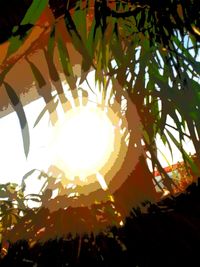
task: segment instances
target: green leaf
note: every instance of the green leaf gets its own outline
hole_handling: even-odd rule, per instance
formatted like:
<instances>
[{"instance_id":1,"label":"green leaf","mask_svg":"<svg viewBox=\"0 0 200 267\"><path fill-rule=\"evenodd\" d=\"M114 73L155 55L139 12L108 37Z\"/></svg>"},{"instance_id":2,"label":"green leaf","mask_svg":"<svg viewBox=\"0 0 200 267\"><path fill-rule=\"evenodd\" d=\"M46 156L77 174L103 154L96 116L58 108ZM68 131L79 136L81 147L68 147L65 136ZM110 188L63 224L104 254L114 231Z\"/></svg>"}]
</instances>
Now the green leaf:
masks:
<instances>
[{"instance_id":1,"label":"green leaf","mask_svg":"<svg viewBox=\"0 0 200 267\"><path fill-rule=\"evenodd\" d=\"M145 140L147 143L148 144L150 144L150 140L149 135L147 132L148 131L143 130L143 136Z\"/></svg>"},{"instance_id":2,"label":"green leaf","mask_svg":"<svg viewBox=\"0 0 200 267\"><path fill-rule=\"evenodd\" d=\"M11 36L11 38L9 38L9 45L7 53L7 57L8 57L12 54L18 50L25 40L28 35L31 31L30 27L28 27L28 30L27 28L24 34L20 34L15 36ZM14 26L13 31L15 28Z\"/></svg>"},{"instance_id":3,"label":"green leaf","mask_svg":"<svg viewBox=\"0 0 200 267\"><path fill-rule=\"evenodd\" d=\"M180 52L176 51L176 52L180 58L182 58L191 64L191 65L193 69L196 73L199 73L200 64L197 60L196 62L195 60L189 52L188 49L187 50L179 39L178 37L174 36L172 37L174 38L172 38L174 42L177 46L178 48L175 50L179 49L182 51Z\"/></svg>"},{"instance_id":4,"label":"green leaf","mask_svg":"<svg viewBox=\"0 0 200 267\"><path fill-rule=\"evenodd\" d=\"M12 36L9 40L10 44L7 52L7 56L8 56L15 52L20 47L23 42L23 41L20 37L19 35L15 36Z\"/></svg>"},{"instance_id":5,"label":"green leaf","mask_svg":"<svg viewBox=\"0 0 200 267\"><path fill-rule=\"evenodd\" d=\"M39 88L41 88L46 85L46 82L43 76L40 71L36 66L36 65L27 59L27 61L29 65L36 80L38 84Z\"/></svg>"},{"instance_id":6,"label":"green leaf","mask_svg":"<svg viewBox=\"0 0 200 267\"><path fill-rule=\"evenodd\" d=\"M33 0L31 5L27 11L23 19L20 24L22 25L29 24L35 24L36 20L37 21L41 14L43 10L44 10L48 3L48 0Z\"/></svg>"},{"instance_id":7,"label":"green leaf","mask_svg":"<svg viewBox=\"0 0 200 267\"><path fill-rule=\"evenodd\" d=\"M177 141L173 134L167 129L166 130L166 131L172 141L176 146L182 154L184 161L187 161L190 165L192 169L195 173L199 173L199 172L198 168L194 162L189 156L185 150L183 148L181 143Z\"/></svg>"},{"instance_id":8,"label":"green leaf","mask_svg":"<svg viewBox=\"0 0 200 267\"><path fill-rule=\"evenodd\" d=\"M64 44L62 39L60 38L58 38L58 49L60 57L61 62L62 64L63 70L66 76L74 75L73 74L73 72L69 57L69 56L66 46Z\"/></svg>"},{"instance_id":9,"label":"green leaf","mask_svg":"<svg viewBox=\"0 0 200 267\"><path fill-rule=\"evenodd\" d=\"M166 145L166 143L169 149L172 160L173 160L173 153L170 142L166 135L164 133L161 135L161 139L164 145Z\"/></svg>"},{"instance_id":10,"label":"green leaf","mask_svg":"<svg viewBox=\"0 0 200 267\"><path fill-rule=\"evenodd\" d=\"M74 12L73 19L74 22L76 27L77 28L82 39L85 44L86 42L87 32L86 17L87 15L86 10L83 10L81 9Z\"/></svg>"},{"instance_id":11,"label":"green leaf","mask_svg":"<svg viewBox=\"0 0 200 267\"><path fill-rule=\"evenodd\" d=\"M81 54L83 58L84 64L82 64L83 71L88 71L89 69L93 64L92 59L87 49L85 43L87 43L83 41L81 36L78 31L74 22L69 11L67 9L65 16L65 23L69 33L72 40L72 42L76 50Z\"/></svg>"},{"instance_id":12,"label":"green leaf","mask_svg":"<svg viewBox=\"0 0 200 267\"><path fill-rule=\"evenodd\" d=\"M93 57L93 53L94 39L93 40L94 36L95 22L95 20L93 20L90 31L89 31L86 44L86 47L90 56L91 56L91 58Z\"/></svg>"},{"instance_id":13,"label":"green leaf","mask_svg":"<svg viewBox=\"0 0 200 267\"><path fill-rule=\"evenodd\" d=\"M54 57L55 39L55 27L53 27L50 35L47 47L47 49L43 49L44 53L48 67L50 78L54 81L58 81L59 79L59 75L56 67L54 61Z\"/></svg>"},{"instance_id":14,"label":"green leaf","mask_svg":"<svg viewBox=\"0 0 200 267\"><path fill-rule=\"evenodd\" d=\"M53 57L54 50L55 44L55 26L54 26L51 31L51 32L48 42L47 49L50 55Z\"/></svg>"},{"instance_id":15,"label":"green leaf","mask_svg":"<svg viewBox=\"0 0 200 267\"><path fill-rule=\"evenodd\" d=\"M30 144L30 137L28 124L24 110L21 102L15 91L8 83L4 82L4 86L13 107L18 117L21 129L22 134L22 138L23 142L24 152L27 158L29 152Z\"/></svg>"}]
</instances>

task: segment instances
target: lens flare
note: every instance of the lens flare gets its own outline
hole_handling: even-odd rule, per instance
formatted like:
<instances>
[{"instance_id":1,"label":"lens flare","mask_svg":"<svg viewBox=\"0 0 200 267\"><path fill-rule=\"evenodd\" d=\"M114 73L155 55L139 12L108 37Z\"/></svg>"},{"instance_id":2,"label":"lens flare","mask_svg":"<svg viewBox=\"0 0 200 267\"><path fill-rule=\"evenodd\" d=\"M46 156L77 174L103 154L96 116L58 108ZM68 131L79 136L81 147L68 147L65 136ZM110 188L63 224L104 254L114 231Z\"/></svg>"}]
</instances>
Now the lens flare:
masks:
<instances>
[{"instance_id":1,"label":"lens flare","mask_svg":"<svg viewBox=\"0 0 200 267\"><path fill-rule=\"evenodd\" d=\"M115 134L113 125L105 111L97 107L77 107L66 112L65 118L61 124L57 125L56 130L54 146L54 154L55 156L54 161L56 166L64 171L69 180L73 180L76 176L82 181L86 181L88 176L98 173L97 176L99 177L99 171L106 163L114 150ZM106 188L105 181L104 182L102 188Z\"/></svg>"}]
</instances>

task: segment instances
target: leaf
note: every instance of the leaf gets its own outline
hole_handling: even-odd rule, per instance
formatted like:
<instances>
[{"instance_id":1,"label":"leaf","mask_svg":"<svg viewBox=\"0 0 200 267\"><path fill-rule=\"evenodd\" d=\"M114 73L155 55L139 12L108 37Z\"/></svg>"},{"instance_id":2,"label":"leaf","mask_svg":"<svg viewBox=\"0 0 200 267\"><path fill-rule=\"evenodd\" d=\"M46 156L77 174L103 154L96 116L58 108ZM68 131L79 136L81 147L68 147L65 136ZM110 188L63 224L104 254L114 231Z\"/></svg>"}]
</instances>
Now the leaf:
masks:
<instances>
[{"instance_id":1,"label":"leaf","mask_svg":"<svg viewBox=\"0 0 200 267\"><path fill-rule=\"evenodd\" d=\"M7 53L7 57L16 51L21 45L23 41L22 40L19 35L15 36L12 36L9 40L10 43L9 46Z\"/></svg>"},{"instance_id":2,"label":"leaf","mask_svg":"<svg viewBox=\"0 0 200 267\"><path fill-rule=\"evenodd\" d=\"M190 63L193 69L196 73L200 73L199 72L200 63L194 59L188 50L189 49L186 49L179 39L178 37L174 36L172 37L174 38L172 38L174 42L178 48L176 50L181 50L181 52L177 51L176 51L176 55L177 53L179 57L184 59L185 60Z\"/></svg>"},{"instance_id":3,"label":"leaf","mask_svg":"<svg viewBox=\"0 0 200 267\"><path fill-rule=\"evenodd\" d=\"M58 38L58 49L60 57L61 62L62 64L63 70L66 76L74 75L73 74L73 72L69 57L69 55L66 47L63 42L62 38Z\"/></svg>"},{"instance_id":4,"label":"leaf","mask_svg":"<svg viewBox=\"0 0 200 267\"><path fill-rule=\"evenodd\" d=\"M172 160L173 160L173 153L170 142L167 137L164 133L163 131L163 134L160 136L163 143L164 145L168 144L167 145L169 149Z\"/></svg>"},{"instance_id":5,"label":"leaf","mask_svg":"<svg viewBox=\"0 0 200 267\"><path fill-rule=\"evenodd\" d=\"M136 25L139 30L140 30L141 26L142 25L144 24L144 20L143 23L141 23L141 16L142 18L141 14L142 16L142 11L139 11L135 17L136 17Z\"/></svg>"},{"instance_id":6,"label":"leaf","mask_svg":"<svg viewBox=\"0 0 200 267\"><path fill-rule=\"evenodd\" d=\"M16 224L18 222L19 218L19 216L17 214L13 213L10 214L11 225Z\"/></svg>"},{"instance_id":7,"label":"leaf","mask_svg":"<svg viewBox=\"0 0 200 267\"><path fill-rule=\"evenodd\" d=\"M8 84L9 83L4 82L4 86L9 97L12 105L18 117L21 129L22 135L23 144L25 156L27 157L29 152L30 144L30 137L28 124L24 110L19 98L12 87Z\"/></svg>"},{"instance_id":8,"label":"leaf","mask_svg":"<svg viewBox=\"0 0 200 267\"><path fill-rule=\"evenodd\" d=\"M21 187L25 189L25 185L24 180L26 179L36 171L37 171L37 169L33 169L31 170L25 174L22 178L22 180Z\"/></svg>"},{"instance_id":9,"label":"leaf","mask_svg":"<svg viewBox=\"0 0 200 267\"><path fill-rule=\"evenodd\" d=\"M36 198L32 198L30 199L29 200L40 203L42 201Z\"/></svg>"},{"instance_id":10,"label":"leaf","mask_svg":"<svg viewBox=\"0 0 200 267\"><path fill-rule=\"evenodd\" d=\"M34 201L37 202L41 202L41 195L35 194L29 194L27 195L26 195L25 199L28 200Z\"/></svg>"},{"instance_id":11,"label":"leaf","mask_svg":"<svg viewBox=\"0 0 200 267\"><path fill-rule=\"evenodd\" d=\"M52 104L52 102L46 105L42 111L41 111L34 124L33 128L35 128L35 127L40 121L44 115L49 109L49 106L50 104L54 106L52 108L55 110L59 102L59 101L58 99L55 103L53 102Z\"/></svg>"},{"instance_id":12,"label":"leaf","mask_svg":"<svg viewBox=\"0 0 200 267\"><path fill-rule=\"evenodd\" d=\"M187 161L190 165L192 169L194 172L195 173L199 173L199 172L198 168L194 162L189 156L185 150L183 148L181 143L176 140L176 139L171 132L167 129L166 128L167 133L171 139L172 141L176 146L182 154L183 156L184 161Z\"/></svg>"},{"instance_id":13,"label":"leaf","mask_svg":"<svg viewBox=\"0 0 200 267\"><path fill-rule=\"evenodd\" d=\"M168 175L164 168L162 166L156 154L154 153L156 152L151 145L149 145L145 142L147 148L151 155L152 165L157 167L158 170L160 174L164 179L163 182L166 187L172 192L172 187L171 187L174 182L173 181Z\"/></svg>"},{"instance_id":14,"label":"leaf","mask_svg":"<svg viewBox=\"0 0 200 267\"><path fill-rule=\"evenodd\" d=\"M95 20L93 20L90 30L88 34L86 45L86 47L91 58L93 57L93 53L94 39L93 41L94 36L95 22Z\"/></svg>"},{"instance_id":15,"label":"leaf","mask_svg":"<svg viewBox=\"0 0 200 267\"><path fill-rule=\"evenodd\" d=\"M53 27L51 31L51 33L48 42L47 49L43 49L44 53L48 67L50 78L54 81L58 81L59 79L59 75L56 67L54 61L54 57L55 39L55 27Z\"/></svg>"},{"instance_id":16,"label":"leaf","mask_svg":"<svg viewBox=\"0 0 200 267\"><path fill-rule=\"evenodd\" d=\"M47 46L47 49L43 49L45 57L47 62L50 78L54 81L58 81L59 79L59 75L54 62L54 57L55 39L55 26L53 26L51 30L51 31Z\"/></svg>"},{"instance_id":17,"label":"leaf","mask_svg":"<svg viewBox=\"0 0 200 267\"><path fill-rule=\"evenodd\" d=\"M6 68L5 69L5 70L1 72L0 77L0 86L2 84L8 72L9 72L13 65L11 64Z\"/></svg>"},{"instance_id":18,"label":"leaf","mask_svg":"<svg viewBox=\"0 0 200 267\"><path fill-rule=\"evenodd\" d=\"M38 84L39 88L41 88L46 85L45 79L44 78L40 71L36 66L36 65L27 59L27 61L29 65L36 80Z\"/></svg>"},{"instance_id":19,"label":"leaf","mask_svg":"<svg viewBox=\"0 0 200 267\"><path fill-rule=\"evenodd\" d=\"M29 24L35 24L36 20L37 21L41 14L43 10L44 10L48 3L48 0L34 0L29 8L26 13L23 19L20 24L22 25Z\"/></svg>"},{"instance_id":20,"label":"leaf","mask_svg":"<svg viewBox=\"0 0 200 267\"><path fill-rule=\"evenodd\" d=\"M86 43L87 30L86 19L87 15L86 10L84 10L80 9L75 12L73 16L73 20L77 29L79 30L79 33L84 43Z\"/></svg>"},{"instance_id":21,"label":"leaf","mask_svg":"<svg viewBox=\"0 0 200 267\"><path fill-rule=\"evenodd\" d=\"M143 130L143 136L145 140L149 145L150 143L150 139L148 134L147 131Z\"/></svg>"},{"instance_id":22,"label":"leaf","mask_svg":"<svg viewBox=\"0 0 200 267\"><path fill-rule=\"evenodd\" d=\"M26 39L26 38L31 31L31 29L29 29L33 26L30 24L25 25L27 26L20 26L20 29L23 28L23 30L17 30L17 32L13 34L9 40L9 45L8 49L7 54L6 56L8 57L12 54L17 51L24 42ZM13 29L14 30L15 26Z\"/></svg>"},{"instance_id":23,"label":"leaf","mask_svg":"<svg viewBox=\"0 0 200 267\"><path fill-rule=\"evenodd\" d=\"M55 44L55 26L53 26L51 30L50 36L48 42L47 49L50 55L53 57L54 50Z\"/></svg>"},{"instance_id":24,"label":"leaf","mask_svg":"<svg viewBox=\"0 0 200 267\"><path fill-rule=\"evenodd\" d=\"M81 54L83 58L84 64L82 65L83 71L88 71L89 69L93 64L92 60L84 42L83 41L80 34L79 33L73 20L69 11L67 10L65 14L65 23L72 40L72 42L76 50Z\"/></svg>"}]
</instances>

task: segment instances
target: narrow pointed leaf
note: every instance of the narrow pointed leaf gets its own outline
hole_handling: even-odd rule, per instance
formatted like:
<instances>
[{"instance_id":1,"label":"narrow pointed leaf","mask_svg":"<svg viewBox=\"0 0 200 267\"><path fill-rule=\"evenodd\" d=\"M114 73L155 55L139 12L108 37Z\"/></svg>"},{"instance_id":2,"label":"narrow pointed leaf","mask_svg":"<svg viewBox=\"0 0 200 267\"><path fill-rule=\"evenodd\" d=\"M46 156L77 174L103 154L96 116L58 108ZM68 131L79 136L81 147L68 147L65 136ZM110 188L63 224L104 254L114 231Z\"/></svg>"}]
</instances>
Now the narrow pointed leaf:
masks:
<instances>
[{"instance_id":1,"label":"narrow pointed leaf","mask_svg":"<svg viewBox=\"0 0 200 267\"><path fill-rule=\"evenodd\" d=\"M22 21L21 20L21 25L30 24L34 24L38 19L47 5L48 4L48 0L34 0L29 8L26 13Z\"/></svg>"},{"instance_id":2,"label":"narrow pointed leaf","mask_svg":"<svg viewBox=\"0 0 200 267\"><path fill-rule=\"evenodd\" d=\"M25 174L22 178L22 181L21 186L23 189L24 191L25 187L25 182L24 181L38 169L33 169L31 170Z\"/></svg>"},{"instance_id":3,"label":"narrow pointed leaf","mask_svg":"<svg viewBox=\"0 0 200 267\"><path fill-rule=\"evenodd\" d=\"M9 46L7 53L7 57L9 56L17 50L21 45L23 41L21 40L19 35L15 36L12 36L9 40L10 43Z\"/></svg>"},{"instance_id":4,"label":"narrow pointed leaf","mask_svg":"<svg viewBox=\"0 0 200 267\"><path fill-rule=\"evenodd\" d=\"M46 85L45 79L44 78L42 74L38 68L37 68L35 64L28 60L27 59L28 64L29 64L33 74L38 84L39 88L41 88Z\"/></svg>"},{"instance_id":5,"label":"narrow pointed leaf","mask_svg":"<svg viewBox=\"0 0 200 267\"><path fill-rule=\"evenodd\" d=\"M24 152L27 158L29 152L30 144L30 137L28 124L24 110L21 102L14 90L8 83L4 82L4 86L9 97L12 105L18 117L21 129L23 142Z\"/></svg>"},{"instance_id":6,"label":"narrow pointed leaf","mask_svg":"<svg viewBox=\"0 0 200 267\"><path fill-rule=\"evenodd\" d=\"M62 39L60 37L58 40L58 49L60 57L61 62L62 64L63 70L66 76L69 76L73 74L72 66L71 65L68 52L66 47Z\"/></svg>"},{"instance_id":7,"label":"narrow pointed leaf","mask_svg":"<svg viewBox=\"0 0 200 267\"><path fill-rule=\"evenodd\" d=\"M184 159L185 160L189 163L192 169L195 173L199 173L199 171L196 165L192 159L191 159L187 153L183 148L180 142L179 143L170 131L166 129L167 133L172 141L176 146L182 154Z\"/></svg>"},{"instance_id":8,"label":"narrow pointed leaf","mask_svg":"<svg viewBox=\"0 0 200 267\"><path fill-rule=\"evenodd\" d=\"M49 105L48 103L40 113L35 122L33 128L37 127L36 126L40 121L44 115L49 109L49 106L50 102ZM51 102L51 105L53 105L53 110L55 110L59 102L59 101L58 99L55 103L53 102L54 103Z\"/></svg>"}]
</instances>

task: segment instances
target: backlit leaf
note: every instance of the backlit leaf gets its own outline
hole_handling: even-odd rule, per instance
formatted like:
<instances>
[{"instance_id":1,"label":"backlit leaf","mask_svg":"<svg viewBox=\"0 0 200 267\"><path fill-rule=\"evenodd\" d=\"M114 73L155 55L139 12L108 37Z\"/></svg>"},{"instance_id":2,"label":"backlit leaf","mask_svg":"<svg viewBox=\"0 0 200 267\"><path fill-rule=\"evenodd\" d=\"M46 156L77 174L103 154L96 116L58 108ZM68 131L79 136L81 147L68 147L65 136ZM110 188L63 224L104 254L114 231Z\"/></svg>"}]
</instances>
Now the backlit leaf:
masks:
<instances>
[{"instance_id":1,"label":"backlit leaf","mask_svg":"<svg viewBox=\"0 0 200 267\"><path fill-rule=\"evenodd\" d=\"M30 137L28 124L24 110L21 102L15 91L8 83L4 82L4 86L5 88L12 105L18 117L21 129L23 142L24 152L27 158L29 152L30 144Z\"/></svg>"}]
</instances>

